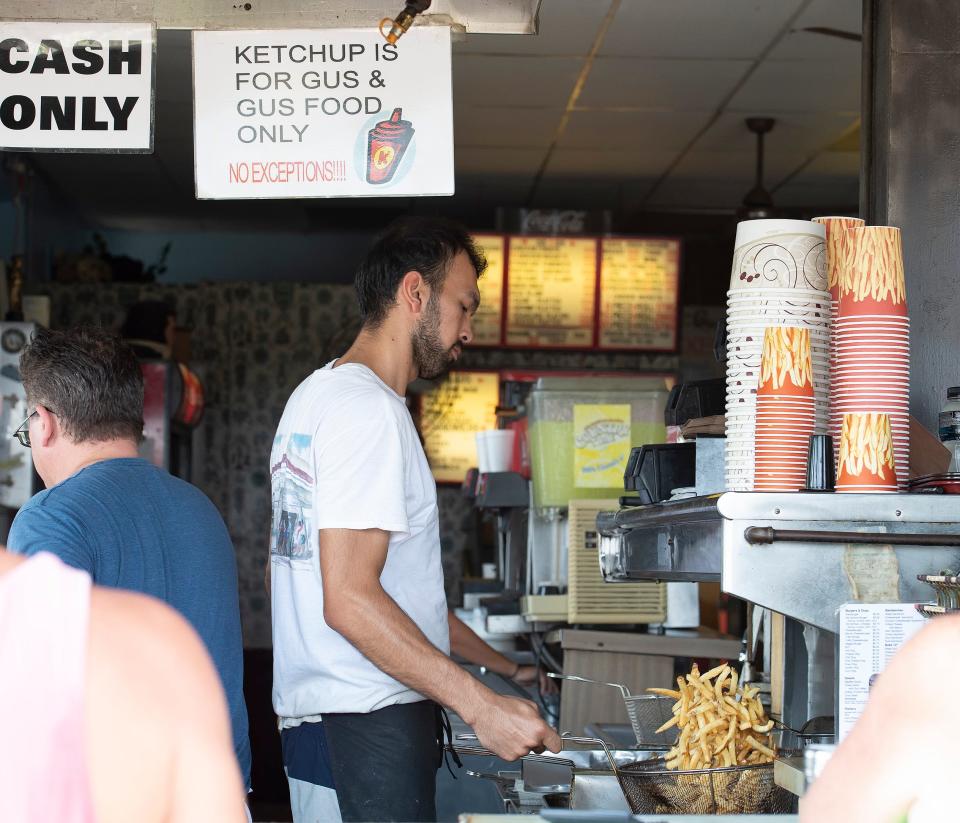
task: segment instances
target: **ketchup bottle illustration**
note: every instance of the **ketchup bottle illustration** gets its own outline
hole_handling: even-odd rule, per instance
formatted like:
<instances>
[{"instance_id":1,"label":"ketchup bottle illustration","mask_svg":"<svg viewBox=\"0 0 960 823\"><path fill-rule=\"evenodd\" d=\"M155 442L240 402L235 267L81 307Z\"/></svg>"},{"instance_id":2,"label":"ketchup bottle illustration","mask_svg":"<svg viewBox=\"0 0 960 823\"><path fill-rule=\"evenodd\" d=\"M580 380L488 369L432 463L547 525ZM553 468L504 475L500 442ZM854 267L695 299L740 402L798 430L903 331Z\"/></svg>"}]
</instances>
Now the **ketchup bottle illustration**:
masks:
<instances>
[{"instance_id":1,"label":"ketchup bottle illustration","mask_svg":"<svg viewBox=\"0 0 960 823\"><path fill-rule=\"evenodd\" d=\"M410 121L402 120L402 107L394 109L389 119L377 123L368 133L367 162L366 181L372 184L382 184L390 181L399 165L415 131Z\"/></svg>"}]
</instances>

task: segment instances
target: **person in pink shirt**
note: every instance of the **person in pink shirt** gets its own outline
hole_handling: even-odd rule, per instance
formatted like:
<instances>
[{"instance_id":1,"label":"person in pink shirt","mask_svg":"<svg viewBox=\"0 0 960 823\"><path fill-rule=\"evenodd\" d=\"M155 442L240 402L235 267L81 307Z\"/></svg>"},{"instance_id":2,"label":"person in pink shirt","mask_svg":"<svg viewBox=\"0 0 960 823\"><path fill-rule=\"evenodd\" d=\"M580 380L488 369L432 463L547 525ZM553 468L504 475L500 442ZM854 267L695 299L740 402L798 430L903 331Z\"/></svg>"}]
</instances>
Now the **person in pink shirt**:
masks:
<instances>
[{"instance_id":1,"label":"person in pink shirt","mask_svg":"<svg viewBox=\"0 0 960 823\"><path fill-rule=\"evenodd\" d=\"M91 586L90 577L44 552L26 560L0 549L0 789L0 820L21 823L156 823L200 823L247 820L242 783L232 746L229 720L222 687L204 646L186 621L162 603L141 595Z\"/></svg>"},{"instance_id":2,"label":"person in pink shirt","mask_svg":"<svg viewBox=\"0 0 960 823\"><path fill-rule=\"evenodd\" d=\"M953 782L960 769L960 749L957 744L960 728L955 696L960 674L960 615L936 617L900 649L877 678L863 713L798 805L801 823L938 823L958 818Z\"/></svg>"}]
</instances>

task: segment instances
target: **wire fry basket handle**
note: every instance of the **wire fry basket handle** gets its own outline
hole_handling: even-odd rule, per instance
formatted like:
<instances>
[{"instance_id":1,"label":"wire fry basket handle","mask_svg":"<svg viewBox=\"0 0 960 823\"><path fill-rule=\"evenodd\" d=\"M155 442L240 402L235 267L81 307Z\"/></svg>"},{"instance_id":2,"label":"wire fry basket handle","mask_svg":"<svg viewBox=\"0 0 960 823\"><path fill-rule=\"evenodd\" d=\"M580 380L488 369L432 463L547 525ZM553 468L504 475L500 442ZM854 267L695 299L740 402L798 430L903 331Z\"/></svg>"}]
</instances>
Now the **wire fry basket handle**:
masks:
<instances>
[{"instance_id":1,"label":"wire fry basket handle","mask_svg":"<svg viewBox=\"0 0 960 823\"><path fill-rule=\"evenodd\" d=\"M568 732L560 736L562 744L570 743L580 745L594 745L599 744L603 751L614 772L618 771L617 765L606 743L600 738L574 736ZM564 758L552 756L533 754L528 754L520 759L554 763L563 763L575 768L576 764L572 761ZM464 747L456 746L457 751L463 753L497 756L495 753L483 747ZM455 740L472 741L479 741L477 734L457 734ZM565 744L561 750L566 750Z\"/></svg>"},{"instance_id":2,"label":"wire fry basket handle","mask_svg":"<svg viewBox=\"0 0 960 823\"><path fill-rule=\"evenodd\" d=\"M555 756L530 753L518 759L557 764L567 765L571 767L577 766L572 760ZM482 746L469 746L451 745L446 748L454 750L459 754L499 757L495 752ZM479 741L477 734L458 734L455 739L458 741Z\"/></svg>"},{"instance_id":3,"label":"wire fry basket handle","mask_svg":"<svg viewBox=\"0 0 960 823\"><path fill-rule=\"evenodd\" d=\"M569 742L581 745L590 745L599 744L603 750L612 769L615 774L619 773L618 767L607 745L603 740L599 738L572 736L568 734L561 735L561 742Z\"/></svg>"},{"instance_id":4,"label":"wire fry basket handle","mask_svg":"<svg viewBox=\"0 0 960 823\"><path fill-rule=\"evenodd\" d=\"M559 680L587 683L588 684L608 686L616 688L620 690L623 697L626 698L631 696L630 690L622 684L599 681L575 675L569 675L559 674L552 672L547 672L548 677Z\"/></svg>"},{"instance_id":5,"label":"wire fry basket handle","mask_svg":"<svg viewBox=\"0 0 960 823\"><path fill-rule=\"evenodd\" d=\"M618 774L617 763L606 744L598 737L575 737L570 734L564 734L560 736L560 743L575 743L579 746L592 746L599 743L614 773ZM559 763L568 764L572 767L576 767L576 763L563 757L550 757L540 754L526 754L520 760L532 760L545 761L549 763ZM467 754L488 754L497 757L496 753L482 747L470 748ZM480 740L475 734L457 734L457 740ZM466 750L456 746L457 752L465 752ZM560 751L566 751L565 745Z\"/></svg>"}]
</instances>

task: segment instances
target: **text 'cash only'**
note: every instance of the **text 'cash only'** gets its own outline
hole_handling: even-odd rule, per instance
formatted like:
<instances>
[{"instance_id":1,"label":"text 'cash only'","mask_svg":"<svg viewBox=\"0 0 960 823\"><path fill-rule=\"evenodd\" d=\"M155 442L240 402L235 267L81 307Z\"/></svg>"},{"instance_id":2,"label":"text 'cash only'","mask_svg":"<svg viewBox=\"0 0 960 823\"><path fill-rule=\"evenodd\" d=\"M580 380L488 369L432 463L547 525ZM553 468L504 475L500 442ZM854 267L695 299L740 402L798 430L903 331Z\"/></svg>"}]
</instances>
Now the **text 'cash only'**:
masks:
<instances>
[{"instance_id":1,"label":"text 'cash only'","mask_svg":"<svg viewBox=\"0 0 960 823\"><path fill-rule=\"evenodd\" d=\"M34 48L26 41L15 37L0 40L0 74L54 76L140 75L143 70L143 42L135 39L102 41L86 39L67 44L55 39L44 39ZM16 131L38 126L43 131L126 131L133 111L141 101L139 96L62 95L50 94L29 95L14 93L3 96L0 102L0 122L5 128Z\"/></svg>"}]
</instances>

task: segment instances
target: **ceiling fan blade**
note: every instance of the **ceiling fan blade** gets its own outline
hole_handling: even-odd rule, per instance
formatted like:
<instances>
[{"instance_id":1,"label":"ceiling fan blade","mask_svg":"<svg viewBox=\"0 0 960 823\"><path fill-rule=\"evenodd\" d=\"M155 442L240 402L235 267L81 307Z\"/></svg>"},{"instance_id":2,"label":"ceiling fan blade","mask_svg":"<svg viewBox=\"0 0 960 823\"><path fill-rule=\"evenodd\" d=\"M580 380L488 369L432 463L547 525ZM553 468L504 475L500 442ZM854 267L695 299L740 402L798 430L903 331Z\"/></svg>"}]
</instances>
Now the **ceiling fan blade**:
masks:
<instances>
[{"instance_id":1,"label":"ceiling fan blade","mask_svg":"<svg viewBox=\"0 0 960 823\"><path fill-rule=\"evenodd\" d=\"M795 31L809 32L856 42L862 42L862 35L856 32L849 31L828 27L805 27L807 28L796 29Z\"/></svg>"}]
</instances>

